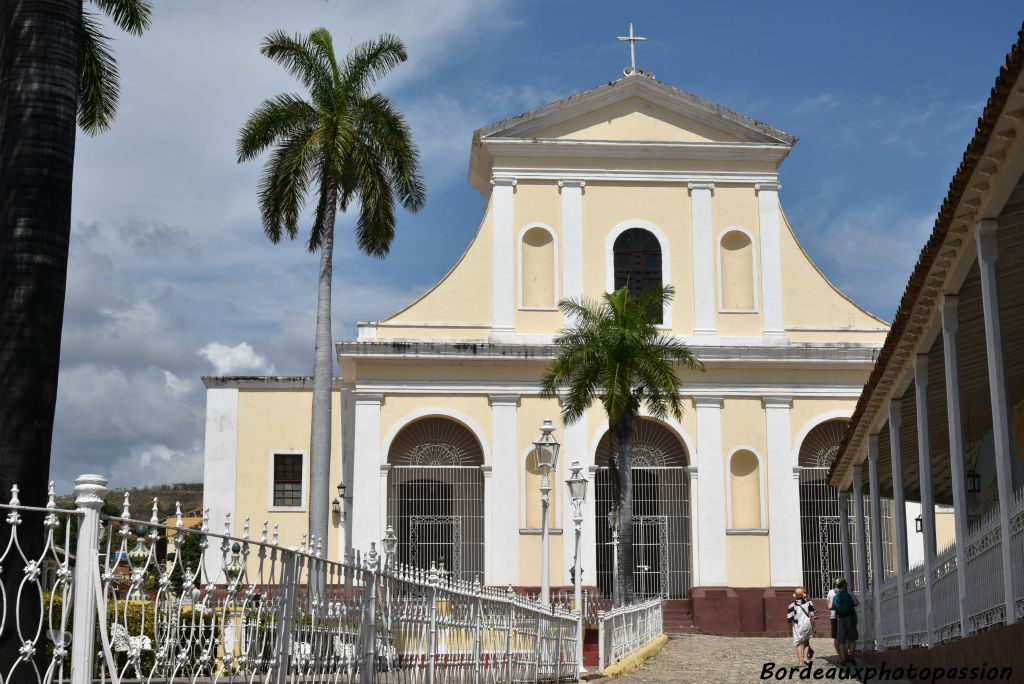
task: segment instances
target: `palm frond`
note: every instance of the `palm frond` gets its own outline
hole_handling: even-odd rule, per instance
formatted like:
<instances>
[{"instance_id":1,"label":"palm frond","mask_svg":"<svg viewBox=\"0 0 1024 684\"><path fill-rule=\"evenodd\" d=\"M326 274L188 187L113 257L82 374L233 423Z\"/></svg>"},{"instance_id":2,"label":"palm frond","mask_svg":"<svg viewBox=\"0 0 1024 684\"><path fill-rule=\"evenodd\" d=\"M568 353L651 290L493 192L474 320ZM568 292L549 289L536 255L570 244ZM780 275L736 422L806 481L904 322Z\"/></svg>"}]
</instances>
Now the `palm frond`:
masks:
<instances>
[{"instance_id":1,"label":"palm frond","mask_svg":"<svg viewBox=\"0 0 1024 684\"><path fill-rule=\"evenodd\" d=\"M116 114L120 89L119 75L116 61L110 47L110 38L103 33L97 17L91 12L83 11L82 24L80 77L80 87L78 103L78 124L86 134L93 136L108 130Z\"/></svg>"},{"instance_id":2,"label":"palm frond","mask_svg":"<svg viewBox=\"0 0 1024 684\"><path fill-rule=\"evenodd\" d=\"M93 4L107 15L117 27L128 33L139 36L150 27L152 8L151 3L146 0L91 0Z\"/></svg>"},{"instance_id":3,"label":"palm frond","mask_svg":"<svg viewBox=\"0 0 1024 684\"><path fill-rule=\"evenodd\" d=\"M386 75L407 58L406 46L398 37L391 34L383 34L376 39L365 41L354 48L345 58L341 66L343 77L343 87L345 91L354 95L362 95L378 80Z\"/></svg>"},{"instance_id":4,"label":"palm frond","mask_svg":"<svg viewBox=\"0 0 1024 684\"><path fill-rule=\"evenodd\" d=\"M388 178L379 158L370 146L357 146L352 165L358 184L358 194L360 202L359 215L355 228L357 244L360 250L370 256L381 258L387 255L395 233L394 194Z\"/></svg>"},{"instance_id":5,"label":"palm frond","mask_svg":"<svg viewBox=\"0 0 1024 684\"><path fill-rule=\"evenodd\" d=\"M334 82L332 77L333 71L332 65L322 60L322 52L308 38L301 35L289 36L286 32L278 30L267 35L261 46L261 53L285 68L289 73L303 84L320 106L328 106L333 100Z\"/></svg>"},{"instance_id":6,"label":"palm frond","mask_svg":"<svg viewBox=\"0 0 1024 684\"><path fill-rule=\"evenodd\" d=\"M281 138L288 138L298 130L316 124L317 110L298 95L285 93L264 101L248 118L240 131L236 147L238 163L247 161L256 157Z\"/></svg>"},{"instance_id":7,"label":"palm frond","mask_svg":"<svg viewBox=\"0 0 1024 684\"><path fill-rule=\"evenodd\" d=\"M274 149L264 168L258 191L258 198L264 230L270 240L275 243L279 242L285 233L292 240L297 236L299 216L303 207L314 169L316 144L316 129L311 127L295 134L289 138L280 142Z\"/></svg>"},{"instance_id":8,"label":"palm frond","mask_svg":"<svg viewBox=\"0 0 1024 684\"><path fill-rule=\"evenodd\" d=\"M365 139L377 147L381 158L388 170L391 184L397 195L399 201L406 210L416 212L424 205L426 192L423 180L419 172L419 151L413 139L411 130L404 117L395 109L387 98L379 93L359 100L357 125Z\"/></svg>"}]
</instances>

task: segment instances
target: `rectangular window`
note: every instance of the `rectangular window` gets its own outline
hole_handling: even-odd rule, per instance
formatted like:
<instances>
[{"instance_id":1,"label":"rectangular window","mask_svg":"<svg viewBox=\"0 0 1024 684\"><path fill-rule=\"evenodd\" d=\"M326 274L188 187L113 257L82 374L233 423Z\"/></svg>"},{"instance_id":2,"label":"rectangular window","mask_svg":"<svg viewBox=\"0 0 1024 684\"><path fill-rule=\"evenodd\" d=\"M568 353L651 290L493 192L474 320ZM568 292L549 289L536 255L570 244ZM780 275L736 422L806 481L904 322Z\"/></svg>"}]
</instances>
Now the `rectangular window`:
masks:
<instances>
[{"instance_id":1,"label":"rectangular window","mask_svg":"<svg viewBox=\"0 0 1024 684\"><path fill-rule=\"evenodd\" d=\"M273 506L298 507L302 506L303 472L303 454L274 454Z\"/></svg>"}]
</instances>

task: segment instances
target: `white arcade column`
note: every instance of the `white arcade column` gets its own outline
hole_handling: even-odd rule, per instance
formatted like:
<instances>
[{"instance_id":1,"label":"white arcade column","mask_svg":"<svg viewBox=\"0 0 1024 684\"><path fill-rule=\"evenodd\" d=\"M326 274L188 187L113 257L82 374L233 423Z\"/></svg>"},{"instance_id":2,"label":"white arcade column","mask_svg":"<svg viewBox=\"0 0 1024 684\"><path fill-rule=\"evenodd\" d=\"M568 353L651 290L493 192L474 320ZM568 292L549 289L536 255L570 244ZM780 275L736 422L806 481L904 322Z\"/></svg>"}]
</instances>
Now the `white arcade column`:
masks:
<instances>
[{"instance_id":1,"label":"white arcade column","mask_svg":"<svg viewBox=\"0 0 1024 684\"><path fill-rule=\"evenodd\" d=\"M699 515L700 561L699 575L701 586L727 586L725 489L721 427L721 411L723 404L723 396L696 396L697 446L699 473L699 500L702 508Z\"/></svg>"},{"instance_id":2,"label":"white arcade column","mask_svg":"<svg viewBox=\"0 0 1024 684\"><path fill-rule=\"evenodd\" d=\"M901 649L907 649L905 578L908 568L908 549L907 516L903 478L901 443L901 402L897 398L890 401L889 419L892 482L896 525L896 539L899 615Z\"/></svg>"},{"instance_id":3,"label":"white arcade column","mask_svg":"<svg viewBox=\"0 0 1024 684\"><path fill-rule=\"evenodd\" d=\"M879 440L879 434L869 434L868 442L870 508L871 521L870 525L871 541L872 589L872 598L874 606L874 632L877 651L882 649L881 634L882 617L881 606L881 587L883 583L883 562L882 555L883 551L881 530L882 524L879 474L878 470Z\"/></svg>"},{"instance_id":4,"label":"white arcade column","mask_svg":"<svg viewBox=\"0 0 1024 684\"><path fill-rule=\"evenodd\" d=\"M933 570L936 553L935 509L932 489L930 440L928 412L928 354L918 354L914 361L915 395L918 449L919 485L921 501L923 560L925 591L927 643L933 643L935 629L932 600Z\"/></svg>"}]
</instances>

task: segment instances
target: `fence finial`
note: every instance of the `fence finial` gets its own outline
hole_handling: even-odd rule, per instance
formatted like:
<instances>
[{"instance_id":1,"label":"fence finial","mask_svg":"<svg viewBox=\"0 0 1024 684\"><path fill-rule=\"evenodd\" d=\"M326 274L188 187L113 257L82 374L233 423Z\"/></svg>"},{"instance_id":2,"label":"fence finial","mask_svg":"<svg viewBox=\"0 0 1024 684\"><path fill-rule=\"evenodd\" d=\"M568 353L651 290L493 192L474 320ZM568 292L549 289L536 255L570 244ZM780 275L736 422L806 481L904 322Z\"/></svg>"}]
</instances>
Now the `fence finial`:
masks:
<instances>
[{"instance_id":1,"label":"fence finial","mask_svg":"<svg viewBox=\"0 0 1024 684\"><path fill-rule=\"evenodd\" d=\"M51 480L48 486L48 500L46 506L47 509L56 509L55 494L55 483Z\"/></svg>"},{"instance_id":2,"label":"fence finial","mask_svg":"<svg viewBox=\"0 0 1024 684\"><path fill-rule=\"evenodd\" d=\"M180 501L176 501L175 506L175 516L176 518L175 523L175 527L179 528L183 528L183 518Z\"/></svg>"},{"instance_id":3,"label":"fence finial","mask_svg":"<svg viewBox=\"0 0 1024 684\"><path fill-rule=\"evenodd\" d=\"M264 520L261 530L260 543L266 543L268 538L269 526L269 521Z\"/></svg>"},{"instance_id":4,"label":"fence finial","mask_svg":"<svg viewBox=\"0 0 1024 684\"><path fill-rule=\"evenodd\" d=\"M378 568L378 555L376 549L376 542L370 541L370 549L367 555L366 564L367 569L375 572Z\"/></svg>"},{"instance_id":5,"label":"fence finial","mask_svg":"<svg viewBox=\"0 0 1024 684\"><path fill-rule=\"evenodd\" d=\"M11 494L10 505L20 505L20 501L18 496L19 492L18 484L14 484L11 488Z\"/></svg>"},{"instance_id":6,"label":"fence finial","mask_svg":"<svg viewBox=\"0 0 1024 684\"><path fill-rule=\"evenodd\" d=\"M272 543L273 545L277 546L279 541L279 526L275 523L273 530Z\"/></svg>"},{"instance_id":7,"label":"fence finial","mask_svg":"<svg viewBox=\"0 0 1024 684\"><path fill-rule=\"evenodd\" d=\"M244 523L242 537L247 540L249 539L250 531L250 517L246 516L244 519Z\"/></svg>"},{"instance_id":8,"label":"fence finial","mask_svg":"<svg viewBox=\"0 0 1024 684\"><path fill-rule=\"evenodd\" d=\"M124 520L130 519L130 508L129 493L125 492L123 500L123 509L120 517Z\"/></svg>"}]
</instances>

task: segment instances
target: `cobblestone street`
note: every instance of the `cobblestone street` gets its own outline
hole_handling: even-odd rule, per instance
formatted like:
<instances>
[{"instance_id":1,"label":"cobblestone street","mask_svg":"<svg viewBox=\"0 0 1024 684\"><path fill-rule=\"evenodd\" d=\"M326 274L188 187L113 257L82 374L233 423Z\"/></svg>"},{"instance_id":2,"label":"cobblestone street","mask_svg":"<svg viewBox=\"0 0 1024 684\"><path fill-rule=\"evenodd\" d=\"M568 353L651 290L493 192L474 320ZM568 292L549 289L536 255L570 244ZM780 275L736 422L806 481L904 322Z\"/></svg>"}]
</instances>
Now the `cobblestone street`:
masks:
<instances>
[{"instance_id":1,"label":"cobblestone street","mask_svg":"<svg viewBox=\"0 0 1024 684\"><path fill-rule=\"evenodd\" d=\"M789 638L725 637L702 635L678 634L670 636L669 642L660 653L631 674L614 679L631 684L658 683L702 684L706 683L739 684L778 680L760 680L764 663L775 662L779 668L796 665L795 650ZM829 639L815 639L812 643L815 650L814 668L835 667L836 657ZM836 679L818 681L859 681L852 679L840 680L836 671ZM794 678L786 681L800 681L798 677Z\"/></svg>"}]
</instances>

